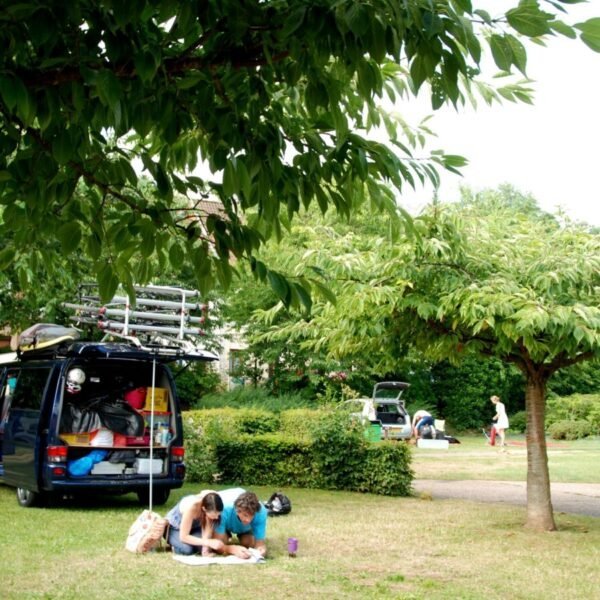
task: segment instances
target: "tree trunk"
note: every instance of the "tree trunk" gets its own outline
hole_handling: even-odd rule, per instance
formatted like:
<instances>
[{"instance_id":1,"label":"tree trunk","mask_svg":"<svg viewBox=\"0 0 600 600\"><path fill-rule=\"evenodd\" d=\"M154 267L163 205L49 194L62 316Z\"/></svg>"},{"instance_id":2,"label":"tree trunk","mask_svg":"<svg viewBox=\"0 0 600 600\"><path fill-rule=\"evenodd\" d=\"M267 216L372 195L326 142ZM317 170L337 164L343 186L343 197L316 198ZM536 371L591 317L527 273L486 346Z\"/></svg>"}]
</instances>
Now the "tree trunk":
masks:
<instances>
[{"instance_id":1,"label":"tree trunk","mask_svg":"<svg viewBox=\"0 0 600 600\"><path fill-rule=\"evenodd\" d=\"M546 380L541 376L536 376L530 373L527 377L526 391L527 433L527 514L526 527L539 531L552 531L556 530L553 514L545 433L545 396Z\"/></svg>"}]
</instances>

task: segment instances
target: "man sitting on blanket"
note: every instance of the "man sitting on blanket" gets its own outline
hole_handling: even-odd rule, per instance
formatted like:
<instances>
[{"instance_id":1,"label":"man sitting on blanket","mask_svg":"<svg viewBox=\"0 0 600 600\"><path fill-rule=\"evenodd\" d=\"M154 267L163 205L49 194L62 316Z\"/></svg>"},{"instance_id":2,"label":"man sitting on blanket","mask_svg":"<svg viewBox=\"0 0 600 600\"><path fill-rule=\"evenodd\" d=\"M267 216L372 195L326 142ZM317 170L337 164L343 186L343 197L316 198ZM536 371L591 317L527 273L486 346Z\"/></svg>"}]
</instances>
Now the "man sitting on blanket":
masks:
<instances>
[{"instance_id":1,"label":"man sitting on blanket","mask_svg":"<svg viewBox=\"0 0 600 600\"><path fill-rule=\"evenodd\" d=\"M215 538L224 542L225 546L222 551L227 554L231 554L243 558L250 558L250 553L247 548L254 548L264 557L266 553L266 534L267 510L259 501L255 493L246 491L242 488L235 488L223 490L218 492L224 503L224 507L221 514L220 523L215 527L214 534ZM234 533L237 537L239 544L231 544Z\"/></svg>"}]
</instances>

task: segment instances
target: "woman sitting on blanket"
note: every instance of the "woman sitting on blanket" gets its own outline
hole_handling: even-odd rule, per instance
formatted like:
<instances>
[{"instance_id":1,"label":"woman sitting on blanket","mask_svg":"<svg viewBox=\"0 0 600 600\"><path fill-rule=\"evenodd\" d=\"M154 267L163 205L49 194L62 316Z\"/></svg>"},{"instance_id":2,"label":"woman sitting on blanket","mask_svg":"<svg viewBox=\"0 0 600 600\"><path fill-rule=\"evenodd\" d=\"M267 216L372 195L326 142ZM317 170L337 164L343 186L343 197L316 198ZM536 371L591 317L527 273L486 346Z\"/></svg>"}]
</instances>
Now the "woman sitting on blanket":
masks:
<instances>
[{"instance_id":1,"label":"woman sitting on blanket","mask_svg":"<svg viewBox=\"0 0 600 600\"><path fill-rule=\"evenodd\" d=\"M177 554L189 555L201 552L203 556L211 556L216 552L222 552L225 544L217 539L213 539L214 528L219 522L223 504L221 497L216 492L209 490L205 490L197 494L183 497L176 506L171 509L166 516L168 523L167 536L167 542Z\"/></svg>"}]
</instances>

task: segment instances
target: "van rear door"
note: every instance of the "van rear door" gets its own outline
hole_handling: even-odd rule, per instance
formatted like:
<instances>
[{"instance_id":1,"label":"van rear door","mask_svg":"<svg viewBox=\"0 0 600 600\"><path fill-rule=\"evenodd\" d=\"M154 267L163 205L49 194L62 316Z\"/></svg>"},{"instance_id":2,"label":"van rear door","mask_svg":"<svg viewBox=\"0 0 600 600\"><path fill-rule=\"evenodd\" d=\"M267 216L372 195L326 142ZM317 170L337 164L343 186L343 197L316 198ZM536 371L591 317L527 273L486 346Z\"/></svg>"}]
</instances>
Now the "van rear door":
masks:
<instances>
[{"instance_id":1,"label":"van rear door","mask_svg":"<svg viewBox=\"0 0 600 600\"><path fill-rule=\"evenodd\" d=\"M32 364L11 368L8 374L17 378L12 391L10 405L5 419L3 453L4 482L10 485L38 492L39 484L40 462L43 456L47 435L41 428L41 412L43 400L47 392L52 368L50 363L36 365Z\"/></svg>"}]
</instances>

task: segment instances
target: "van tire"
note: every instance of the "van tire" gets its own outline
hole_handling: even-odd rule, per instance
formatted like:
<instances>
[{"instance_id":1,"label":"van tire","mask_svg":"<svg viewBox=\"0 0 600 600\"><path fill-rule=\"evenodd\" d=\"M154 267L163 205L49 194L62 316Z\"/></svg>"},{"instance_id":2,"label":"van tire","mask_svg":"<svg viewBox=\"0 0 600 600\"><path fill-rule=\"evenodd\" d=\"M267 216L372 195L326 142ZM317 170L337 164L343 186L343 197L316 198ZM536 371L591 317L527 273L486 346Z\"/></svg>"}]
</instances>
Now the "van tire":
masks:
<instances>
[{"instance_id":1,"label":"van tire","mask_svg":"<svg viewBox=\"0 0 600 600\"><path fill-rule=\"evenodd\" d=\"M43 504L43 498L42 494L23 488L18 487L16 490L17 500L20 506L25 508L29 507L40 506Z\"/></svg>"},{"instance_id":2,"label":"van tire","mask_svg":"<svg viewBox=\"0 0 600 600\"><path fill-rule=\"evenodd\" d=\"M159 506L164 505L167 501L170 495L170 489L166 488L159 488L154 490L153 491L153 505ZM149 506L149 489L145 489L137 492L139 503L143 506Z\"/></svg>"}]
</instances>

